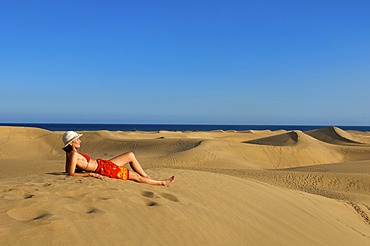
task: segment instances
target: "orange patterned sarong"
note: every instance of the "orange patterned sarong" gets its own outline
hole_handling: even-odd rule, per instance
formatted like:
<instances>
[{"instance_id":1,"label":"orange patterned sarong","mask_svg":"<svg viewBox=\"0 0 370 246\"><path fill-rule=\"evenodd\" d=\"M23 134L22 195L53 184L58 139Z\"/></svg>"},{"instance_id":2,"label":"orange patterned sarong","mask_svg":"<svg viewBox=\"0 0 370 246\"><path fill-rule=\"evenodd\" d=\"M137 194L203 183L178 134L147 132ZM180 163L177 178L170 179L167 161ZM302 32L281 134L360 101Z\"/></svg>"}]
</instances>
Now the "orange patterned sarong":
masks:
<instances>
[{"instance_id":1,"label":"orange patterned sarong","mask_svg":"<svg viewBox=\"0 0 370 246\"><path fill-rule=\"evenodd\" d=\"M122 167L118 166L111 161L109 160L97 159L98 166L95 172L107 177L120 179L127 180L129 179L129 169Z\"/></svg>"}]
</instances>

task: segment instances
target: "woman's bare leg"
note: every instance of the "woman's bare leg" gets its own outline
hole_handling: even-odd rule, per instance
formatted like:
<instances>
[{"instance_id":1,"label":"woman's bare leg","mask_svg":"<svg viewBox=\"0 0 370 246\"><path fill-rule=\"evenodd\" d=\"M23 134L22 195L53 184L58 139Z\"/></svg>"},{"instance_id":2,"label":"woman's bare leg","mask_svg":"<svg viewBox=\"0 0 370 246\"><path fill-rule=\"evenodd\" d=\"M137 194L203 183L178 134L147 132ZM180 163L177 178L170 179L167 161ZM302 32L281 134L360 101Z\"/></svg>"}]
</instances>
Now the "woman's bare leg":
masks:
<instances>
[{"instance_id":1,"label":"woman's bare leg","mask_svg":"<svg viewBox=\"0 0 370 246\"><path fill-rule=\"evenodd\" d=\"M133 152L128 152L118 156L111 159L109 160L112 161L114 163L119 166L123 166L128 163L129 163L132 169L136 172L143 177L148 178L150 178L143 169L142 167L136 158L136 157Z\"/></svg>"},{"instance_id":2,"label":"woman's bare leg","mask_svg":"<svg viewBox=\"0 0 370 246\"><path fill-rule=\"evenodd\" d=\"M129 180L132 180L137 182L142 183L153 185L157 185L168 186L175 181L175 176L172 176L172 177L165 180L160 181L149 178L144 177L139 174L135 172L130 172L129 176Z\"/></svg>"}]
</instances>

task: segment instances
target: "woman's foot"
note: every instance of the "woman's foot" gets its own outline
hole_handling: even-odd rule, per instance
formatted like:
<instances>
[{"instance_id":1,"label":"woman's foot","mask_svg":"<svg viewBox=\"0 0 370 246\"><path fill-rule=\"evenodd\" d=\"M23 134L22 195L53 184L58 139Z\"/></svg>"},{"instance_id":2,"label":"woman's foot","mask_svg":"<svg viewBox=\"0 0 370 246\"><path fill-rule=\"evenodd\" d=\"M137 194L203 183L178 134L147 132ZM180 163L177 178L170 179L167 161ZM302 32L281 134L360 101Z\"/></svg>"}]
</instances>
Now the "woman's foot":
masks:
<instances>
[{"instance_id":1,"label":"woman's foot","mask_svg":"<svg viewBox=\"0 0 370 246\"><path fill-rule=\"evenodd\" d=\"M161 182L163 182L163 186L168 186L172 183L175 182L175 176L171 176L173 177L167 179L163 181Z\"/></svg>"}]
</instances>

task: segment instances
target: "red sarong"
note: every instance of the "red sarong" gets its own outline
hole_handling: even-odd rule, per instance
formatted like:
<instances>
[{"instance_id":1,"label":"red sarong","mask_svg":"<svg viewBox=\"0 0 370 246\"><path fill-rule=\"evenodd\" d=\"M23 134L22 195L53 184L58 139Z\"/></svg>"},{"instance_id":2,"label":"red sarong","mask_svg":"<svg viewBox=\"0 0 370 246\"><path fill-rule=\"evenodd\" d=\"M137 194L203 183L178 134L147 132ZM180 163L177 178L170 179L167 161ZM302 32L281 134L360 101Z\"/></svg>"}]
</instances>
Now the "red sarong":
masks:
<instances>
[{"instance_id":1,"label":"red sarong","mask_svg":"<svg viewBox=\"0 0 370 246\"><path fill-rule=\"evenodd\" d=\"M129 169L122 167L119 166L115 164L111 161L109 160L97 159L98 166L95 172L107 177L120 179L127 180L129 179Z\"/></svg>"}]
</instances>

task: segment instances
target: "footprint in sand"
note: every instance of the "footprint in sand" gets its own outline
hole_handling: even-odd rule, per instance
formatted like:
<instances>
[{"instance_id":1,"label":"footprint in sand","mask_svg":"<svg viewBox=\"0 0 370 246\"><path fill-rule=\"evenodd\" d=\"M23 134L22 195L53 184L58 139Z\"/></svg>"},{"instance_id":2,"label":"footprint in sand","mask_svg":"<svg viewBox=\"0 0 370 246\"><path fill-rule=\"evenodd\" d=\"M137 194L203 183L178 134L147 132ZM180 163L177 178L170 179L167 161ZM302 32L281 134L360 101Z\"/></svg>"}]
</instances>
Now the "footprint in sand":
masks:
<instances>
[{"instance_id":1,"label":"footprint in sand","mask_svg":"<svg viewBox=\"0 0 370 246\"><path fill-rule=\"evenodd\" d=\"M14 208L7 211L7 215L12 218L18 221L37 221L44 220L53 215L45 211L35 208L29 207L25 207L27 208Z\"/></svg>"},{"instance_id":2,"label":"footprint in sand","mask_svg":"<svg viewBox=\"0 0 370 246\"><path fill-rule=\"evenodd\" d=\"M13 188L9 188L9 189L5 191L5 195L4 198L8 200L20 200L25 198L25 192L21 189Z\"/></svg>"},{"instance_id":3,"label":"footprint in sand","mask_svg":"<svg viewBox=\"0 0 370 246\"><path fill-rule=\"evenodd\" d=\"M150 198L154 198L155 194L153 192L147 191L145 191L141 194L145 197Z\"/></svg>"},{"instance_id":4,"label":"footprint in sand","mask_svg":"<svg viewBox=\"0 0 370 246\"><path fill-rule=\"evenodd\" d=\"M84 213L89 214L97 214L102 213L102 210L100 210L96 208L93 207L91 208L85 211L87 212Z\"/></svg>"},{"instance_id":5,"label":"footprint in sand","mask_svg":"<svg viewBox=\"0 0 370 246\"><path fill-rule=\"evenodd\" d=\"M159 204L157 202L151 201L147 203L147 206L159 206Z\"/></svg>"},{"instance_id":6,"label":"footprint in sand","mask_svg":"<svg viewBox=\"0 0 370 246\"><path fill-rule=\"evenodd\" d=\"M101 198L97 198L103 201L105 201L113 199L112 197L99 197Z\"/></svg>"},{"instance_id":7,"label":"footprint in sand","mask_svg":"<svg viewBox=\"0 0 370 246\"><path fill-rule=\"evenodd\" d=\"M171 194L167 193L161 193L161 196L164 198L173 202L179 202L179 199L175 196Z\"/></svg>"},{"instance_id":8,"label":"footprint in sand","mask_svg":"<svg viewBox=\"0 0 370 246\"><path fill-rule=\"evenodd\" d=\"M143 193L142 191L142 196L143 196L147 198L152 198L152 200L155 196L156 195L152 192L150 191L144 191ZM148 206L158 206L159 204L157 202L153 201L150 201L145 204Z\"/></svg>"},{"instance_id":9,"label":"footprint in sand","mask_svg":"<svg viewBox=\"0 0 370 246\"><path fill-rule=\"evenodd\" d=\"M151 198L152 199L156 197L162 197L170 201L175 202L179 202L179 199L175 196L171 194L167 193L161 193L161 195L159 196L154 193L150 191L146 191L142 192L142 195L147 198ZM157 206L160 204L154 201L151 201L147 203L147 206Z\"/></svg>"},{"instance_id":10,"label":"footprint in sand","mask_svg":"<svg viewBox=\"0 0 370 246\"><path fill-rule=\"evenodd\" d=\"M105 213L103 211L99 209L92 206L81 204L70 204L65 206L68 210L69 210L76 213L83 214L93 215Z\"/></svg>"}]
</instances>

